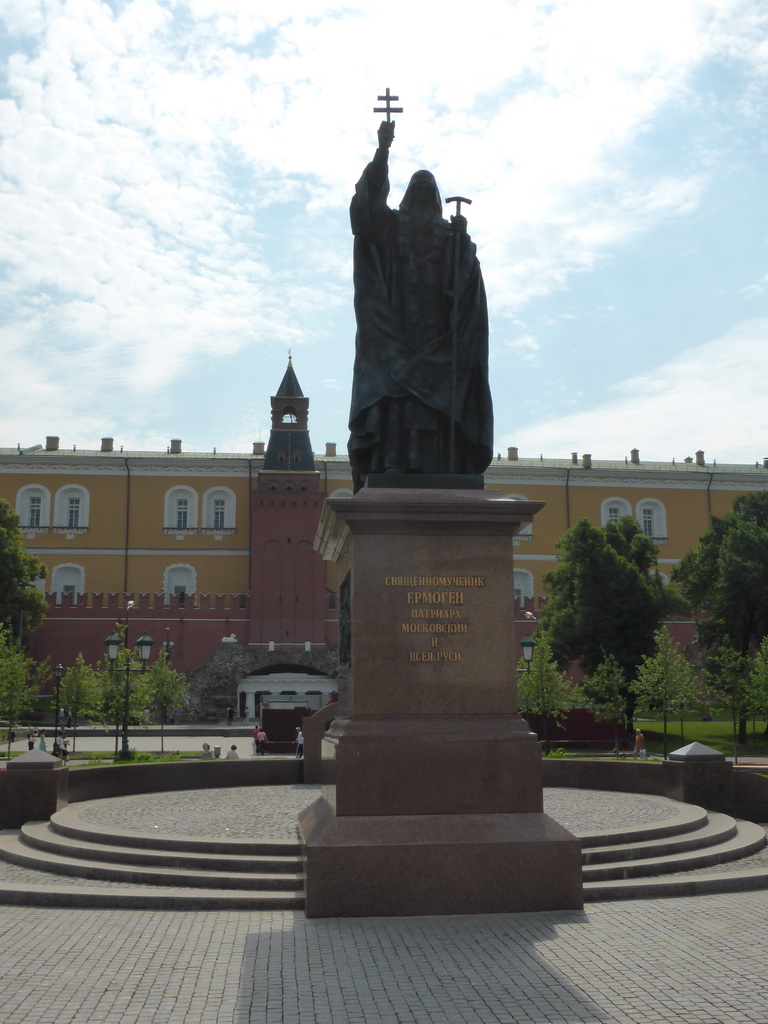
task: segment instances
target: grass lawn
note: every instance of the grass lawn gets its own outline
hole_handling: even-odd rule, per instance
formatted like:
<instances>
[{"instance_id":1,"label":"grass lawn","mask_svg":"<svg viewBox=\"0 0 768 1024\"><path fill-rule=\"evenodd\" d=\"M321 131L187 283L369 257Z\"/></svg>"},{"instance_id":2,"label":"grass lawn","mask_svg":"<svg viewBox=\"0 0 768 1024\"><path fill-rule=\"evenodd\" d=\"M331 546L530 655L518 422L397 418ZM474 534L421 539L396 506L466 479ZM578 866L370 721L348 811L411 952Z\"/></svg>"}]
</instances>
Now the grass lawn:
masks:
<instances>
[{"instance_id":1,"label":"grass lawn","mask_svg":"<svg viewBox=\"0 0 768 1024\"><path fill-rule=\"evenodd\" d=\"M691 742L699 742L729 756L733 755L733 729L730 717L706 722L696 719L684 720L682 737L679 721L667 720L667 753ZM738 757L748 760L750 756L768 756L768 738L765 734L766 723L760 719L755 722L750 720L748 724L747 744L737 746ZM643 732L648 750L659 754L663 753L663 725L661 721L647 721L639 718L635 723Z\"/></svg>"}]
</instances>

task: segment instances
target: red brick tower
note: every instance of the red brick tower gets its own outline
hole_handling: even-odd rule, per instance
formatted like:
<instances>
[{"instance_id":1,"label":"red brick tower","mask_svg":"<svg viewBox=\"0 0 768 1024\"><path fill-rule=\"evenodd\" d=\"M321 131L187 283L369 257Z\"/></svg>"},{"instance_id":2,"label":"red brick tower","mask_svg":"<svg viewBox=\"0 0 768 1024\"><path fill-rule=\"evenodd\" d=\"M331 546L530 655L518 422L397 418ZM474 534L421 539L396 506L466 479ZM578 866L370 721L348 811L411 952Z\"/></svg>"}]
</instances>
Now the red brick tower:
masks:
<instances>
[{"instance_id":1,"label":"red brick tower","mask_svg":"<svg viewBox=\"0 0 768 1024\"><path fill-rule=\"evenodd\" d=\"M289 356L288 367L276 395L271 397L272 423L264 464L251 495L251 602L250 643L275 643L275 651L302 650L307 642L323 644L326 640L326 612L325 569L322 557L314 551L313 544L325 495L319 491L319 474L316 470L308 428L308 398L304 397Z\"/></svg>"}]
</instances>

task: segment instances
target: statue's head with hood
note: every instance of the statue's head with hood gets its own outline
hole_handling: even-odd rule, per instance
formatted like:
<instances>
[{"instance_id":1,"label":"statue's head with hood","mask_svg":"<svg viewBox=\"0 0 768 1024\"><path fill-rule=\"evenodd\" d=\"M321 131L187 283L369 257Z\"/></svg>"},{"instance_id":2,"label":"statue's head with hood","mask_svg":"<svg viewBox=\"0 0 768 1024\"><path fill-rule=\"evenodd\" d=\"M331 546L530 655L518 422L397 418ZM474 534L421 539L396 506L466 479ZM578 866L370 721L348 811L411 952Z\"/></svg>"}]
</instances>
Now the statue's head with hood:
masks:
<instances>
[{"instance_id":1,"label":"statue's head with hood","mask_svg":"<svg viewBox=\"0 0 768 1024\"><path fill-rule=\"evenodd\" d=\"M418 207L425 207L428 203L433 216L442 217L442 205L439 190L434 176L429 170L419 170L412 175L409 184L399 208L401 212L408 214Z\"/></svg>"}]
</instances>

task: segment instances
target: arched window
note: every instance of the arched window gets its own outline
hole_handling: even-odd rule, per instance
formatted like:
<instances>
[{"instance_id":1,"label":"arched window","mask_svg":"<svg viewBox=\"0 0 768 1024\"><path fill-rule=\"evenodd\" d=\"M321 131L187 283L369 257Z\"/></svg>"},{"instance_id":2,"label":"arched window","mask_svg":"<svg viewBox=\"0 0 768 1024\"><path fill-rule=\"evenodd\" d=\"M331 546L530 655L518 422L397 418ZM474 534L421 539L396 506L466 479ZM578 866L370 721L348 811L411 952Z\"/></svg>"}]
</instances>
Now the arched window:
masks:
<instances>
[{"instance_id":1,"label":"arched window","mask_svg":"<svg viewBox=\"0 0 768 1024\"><path fill-rule=\"evenodd\" d=\"M70 563L65 563L54 567L51 574L51 592L56 595L57 604L61 604L62 597L68 596L74 600L78 595L85 592L85 575L83 567Z\"/></svg>"},{"instance_id":2,"label":"arched window","mask_svg":"<svg viewBox=\"0 0 768 1024\"><path fill-rule=\"evenodd\" d=\"M231 531L235 530L235 520L236 498L234 492L224 486L208 489L203 496L203 529L211 532Z\"/></svg>"},{"instance_id":3,"label":"arched window","mask_svg":"<svg viewBox=\"0 0 768 1024\"><path fill-rule=\"evenodd\" d=\"M645 535L651 538L657 543L667 543L667 532L666 513L664 505L656 499L645 498L638 502L636 506L635 517Z\"/></svg>"},{"instance_id":4,"label":"arched window","mask_svg":"<svg viewBox=\"0 0 768 1024\"><path fill-rule=\"evenodd\" d=\"M87 529L89 524L89 493L84 487L77 485L68 485L59 489L55 496L53 529L65 533L70 531Z\"/></svg>"},{"instance_id":5,"label":"arched window","mask_svg":"<svg viewBox=\"0 0 768 1024\"><path fill-rule=\"evenodd\" d=\"M622 516L632 516L632 509L630 504L624 498L612 497L604 500L601 504L601 525L604 526L611 522L617 522Z\"/></svg>"},{"instance_id":6,"label":"arched window","mask_svg":"<svg viewBox=\"0 0 768 1024\"><path fill-rule=\"evenodd\" d=\"M198 517L198 496L196 491L186 486L178 486L166 491L164 513L164 527L167 532L191 531L197 529Z\"/></svg>"},{"instance_id":7,"label":"arched window","mask_svg":"<svg viewBox=\"0 0 768 1024\"><path fill-rule=\"evenodd\" d=\"M297 424L297 417L296 410L292 407L287 406L283 411L282 420L282 424Z\"/></svg>"},{"instance_id":8,"label":"arched window","mask_svg":"<svg viewBox=\"0 0 768 1024\"><path fill-rule=\"evenodd\" d=\"M50 526L50 493L47 488L36 484L24 486L18 491L16 501L16 512L20 517L20 530L44 530Z\"/></svg>"},{"instance_id":9,"label":"arched window","mask_svg":"<svg viewBox=\"0 0 768 1024\"><path fill-rule=\"evenodd\" d=\"M170 597L176 595L179 599L179 603L183 605L185 597L189 595L194 595L197 591L196 570L188 564L175 564L165 568L163 580L163 591L166 599L166 603L170 603Z\"/></svg>"},{"instance_id":10,"label":"arched window","mask_svg":"<svg viewBox=\"0 0 768 1024\"><path fill-rule=\"evenodd\" d=\"M514 569L514 592L516 600L532 599L534 595L534 582L532 573L524 569Z\"/></svg>"}]
</instances>

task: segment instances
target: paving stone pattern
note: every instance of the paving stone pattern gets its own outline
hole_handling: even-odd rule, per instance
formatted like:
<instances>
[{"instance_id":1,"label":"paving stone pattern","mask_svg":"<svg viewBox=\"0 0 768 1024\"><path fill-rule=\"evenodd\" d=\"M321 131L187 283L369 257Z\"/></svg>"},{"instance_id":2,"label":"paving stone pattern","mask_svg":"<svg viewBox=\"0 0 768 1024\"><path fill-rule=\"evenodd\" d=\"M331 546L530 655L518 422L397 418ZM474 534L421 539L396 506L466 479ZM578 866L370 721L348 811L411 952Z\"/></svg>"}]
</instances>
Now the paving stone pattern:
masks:
<instances>
[{"instance_id":1,"label":"paving stone pattern","mask_svg":"<svg viewBox=\"0 0 768 1024\"><path fill-rule=\"evenodd\" d=\"M88 824L147 834L196 835L212 838L261 839L272 841L290 841L297 837L296 815L320 794L321 786L298 784L289 786L237 787L113 798L92 803L80 813L80 820ZM603 828L648 824L674 817L678 812L674 804L664 799L642 794L610 793L576 789L545 789L545 811L576 834Z\"/></svg>"},{"instance_id":2,"label":"paving stone pattern","mask_svg":"<svg viewBox=\"0 0 768 1024\"><path fill-rule=\"evenodd\" d=\"M297 814L320 794L321 786L297 784L280 786L218 788L214 789L163 793L106 799L92 803L79 814L83 823L151 835L155 831L168 835L193 836L221 839L262 839L266 841L292 841L297 839Z\"/></svg>"},{"instance_id":3,"label":"paving stone pattern","mask_svg":"<svg viewBox=\"0 0 768 1024\"><path fill-rule=\"evenodd\" d=\"M589 905L585 911L437 918L306 920L301 912L181 912L0 909L3 937L0 947L0 1019L7 1024L647 1024L764 1024L768 1016L768 893L744 894Z\"/></svg>"}]
</instances>

